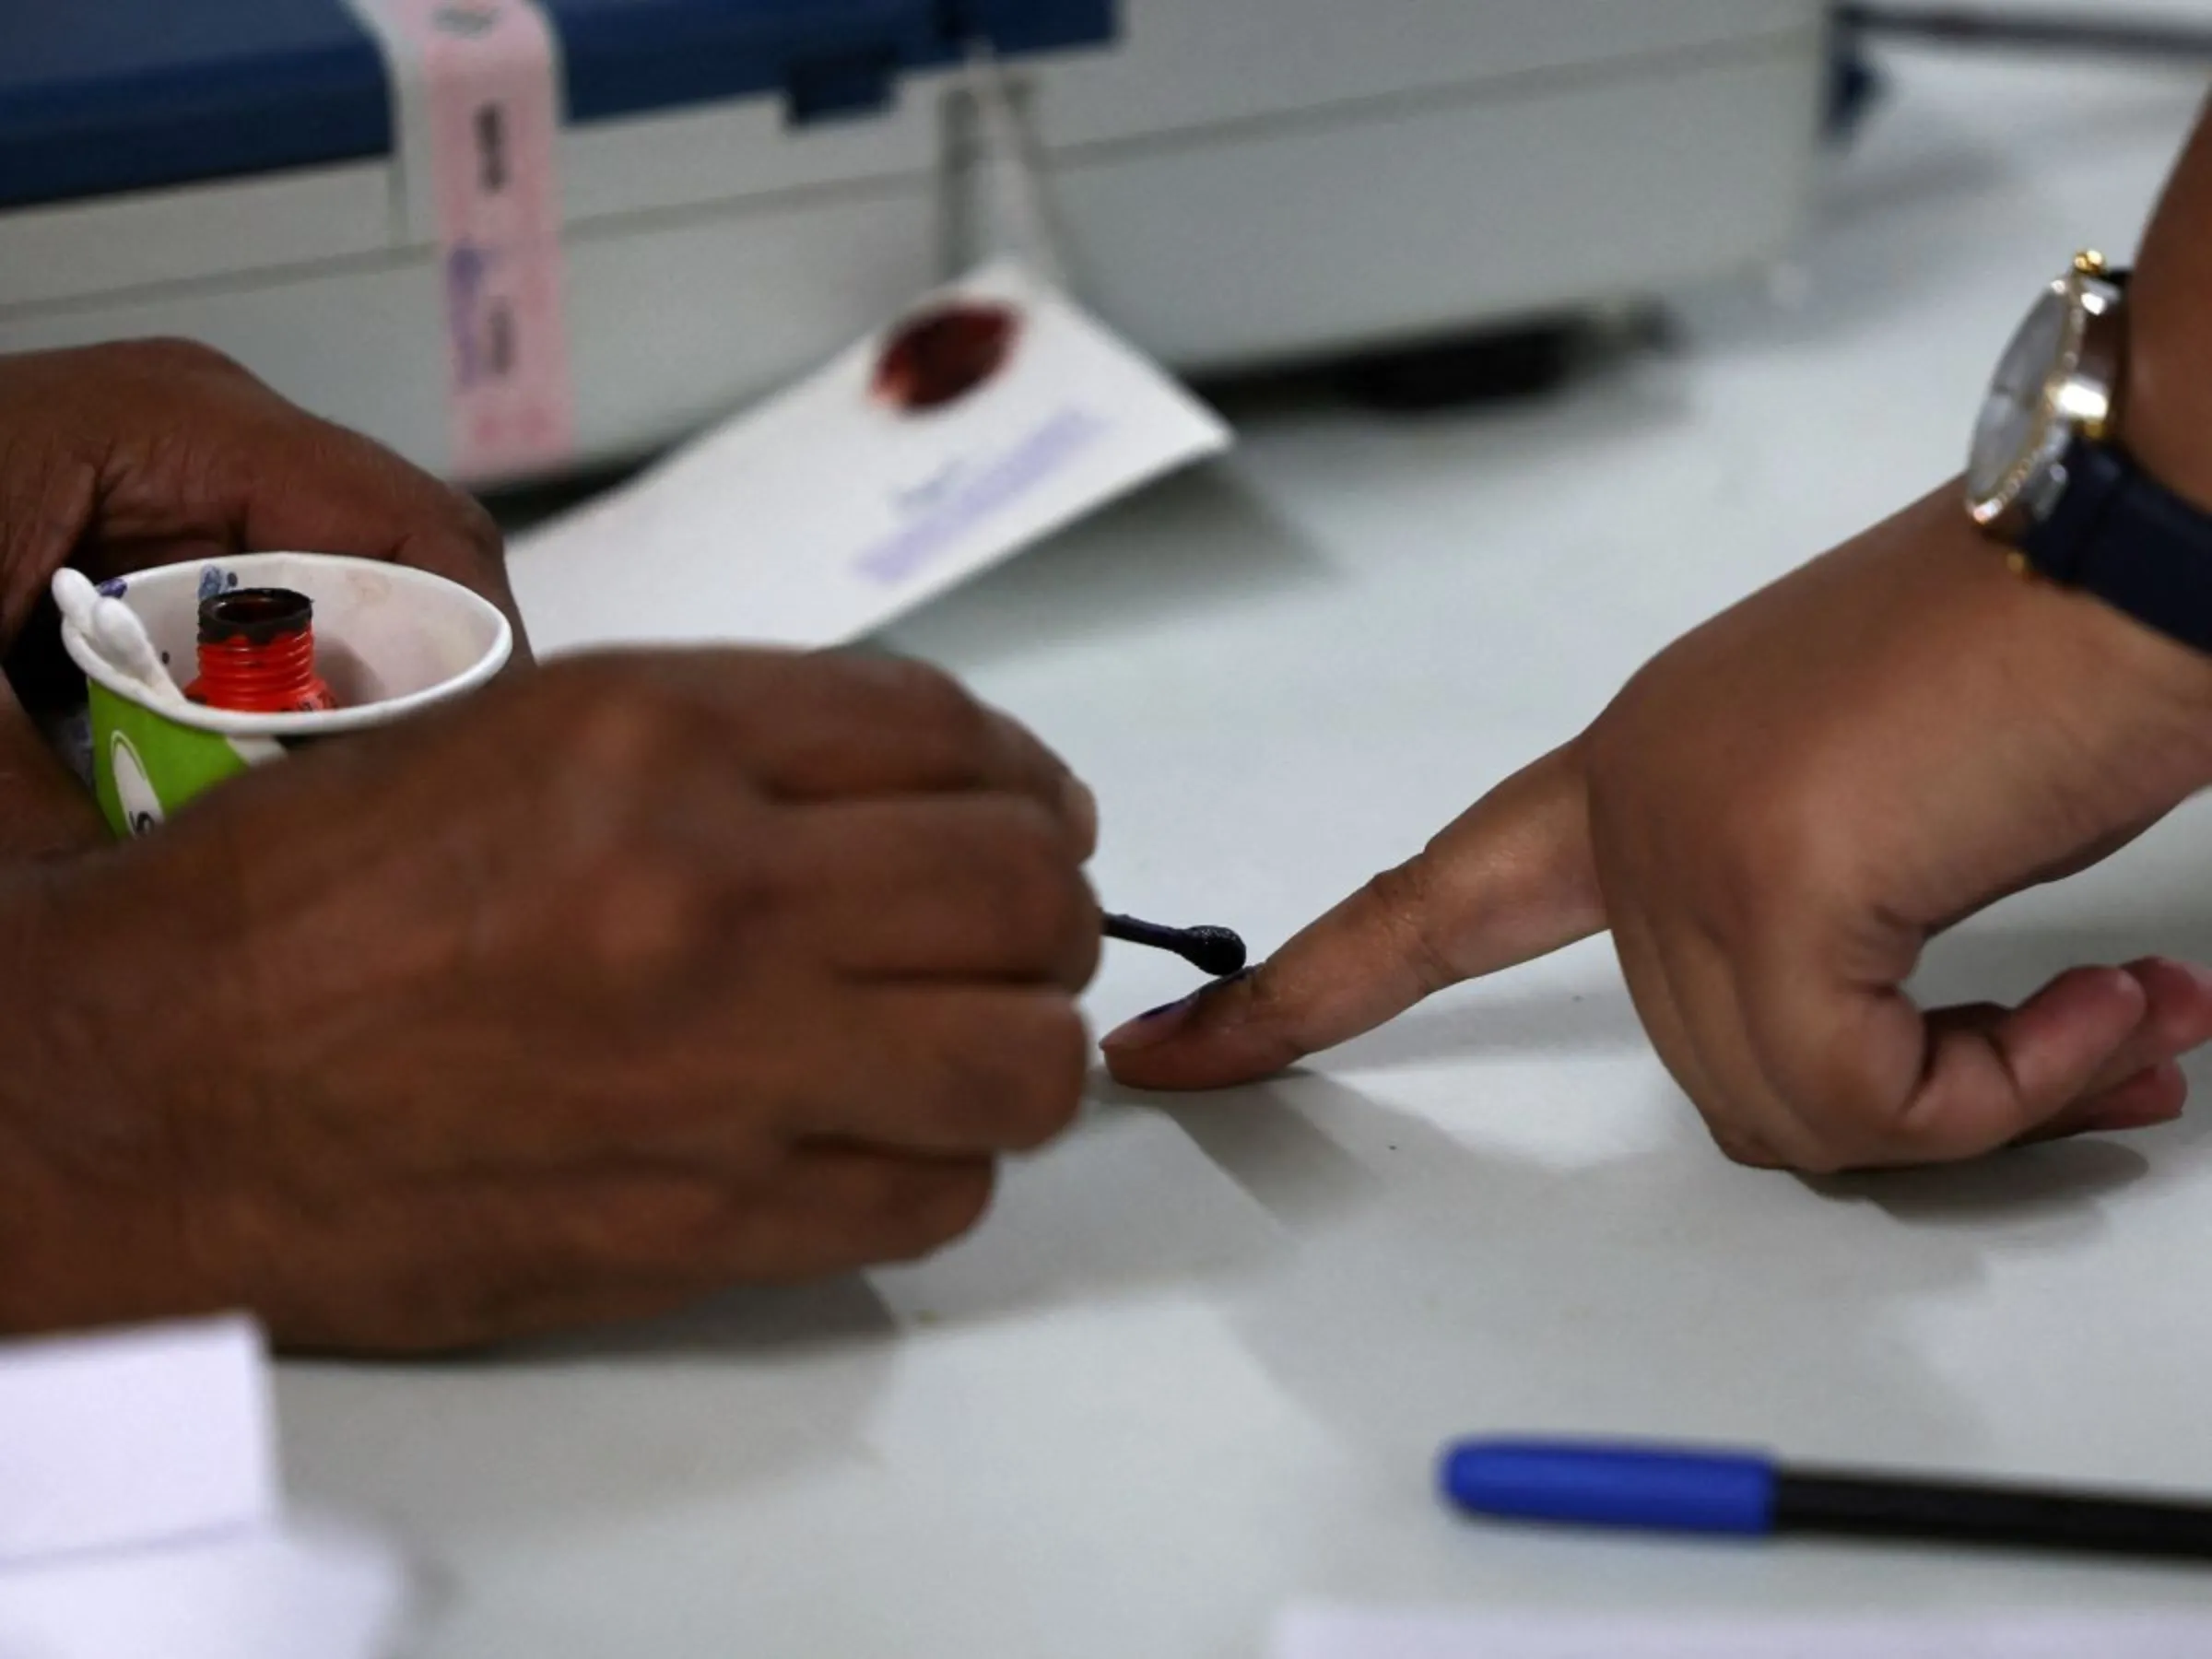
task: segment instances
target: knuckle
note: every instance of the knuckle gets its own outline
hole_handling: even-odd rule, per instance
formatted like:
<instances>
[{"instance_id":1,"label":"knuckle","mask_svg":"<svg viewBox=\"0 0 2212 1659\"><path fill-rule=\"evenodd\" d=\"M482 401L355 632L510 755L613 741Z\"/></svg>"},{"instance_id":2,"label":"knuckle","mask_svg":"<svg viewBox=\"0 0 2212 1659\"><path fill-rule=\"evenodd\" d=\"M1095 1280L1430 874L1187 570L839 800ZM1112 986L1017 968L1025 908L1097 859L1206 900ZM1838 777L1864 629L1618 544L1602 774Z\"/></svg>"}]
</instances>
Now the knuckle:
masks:
<instances>
[{"instance_id":1,"label":"knuckle","mask_svg":"<svg viewBox=\"0 0 2212 1659\"><path fill-rule=\"evenodd\" d=\"M1088 1038L1071 1000L1055 999L1035 1012L1009 1011L994 1018L990 1043L945 1041L934 1053L926 1109L940 1132L963 1146L1014 1151L1033 1149L1054 1137L1071 1123L1079 1108L1088 1065Z\"/></svg>"},{"instance_id":2,"label":"knuckle","mask_svg":"<svg viewBox=\"0 0 2212 1659\"><path fill-rule=\"evenodd\" d=\"M1867 1098L1863 1088L1848 1085L1835 1092L1788 1096L1795 1113L1786 1124L1778 1122L1766 1147L1765 1166L1809 1175L1833 1175L1883 1162L1882 1149L1894 1140L1894 1115Z\"/></svg>"},{"instance_id":3,"label":"knuckle","mask_svg":"<svg viewBox=\"0 0 2212 1659\"><path fill-rule=\"evenodd\" d=\"M1787 1156L1771 1158L1765 1167L1788 1169L1804 1175L1821 1177L1839 1175L1853 1169L1865 1167L1872 1160L1863 1156L1853 1156L1828 1137L1818 1137Z\"/></svg>"},{"instance_id":4,"label":"knuckle","mask_svg":"<svg viewBox=\"0 0 2212 1659\"><path fill-rule=\"evenodd\" d=\"M1424 861L1414 860L1377 873L1365 883L1364 893L1377 910L1403 924L1410 924L1430 900L1432 882Z\"/></svg>"},{"instance_id":5,"label":"knuckle","mask_svg":"<svg viewBox=\"0 0 2212 1659\"><path fill-rule=\"evenodd\" d=\"M1001 1143L1008 1150L1026 1151L1041 1147L1068 1128L1079 1112L1089 1063L1088 1037L1081 1019L1071 1005L1058 1007L1039 1024L1021 1050L1017 1072L1004 1105Z\"/></svg>"},{"instance_id":6,"label":"knuckle","mask_svg":"<svg viewBox=\"0 0 2212 1659\"><path fill-rule=\"evenodd\" d=\"M1026 802L1011 802L991 846L992 868L1003 913L1022 924L1024 932L1055 951L1079 935L1097 932L1089 891L1073 852L1043 807Z\"/></svg>"},{"instance_id":7,"label":"knuckle","mask_svg":"<svg viewBox=\"0 0 2212 1659\"><path fill-rule=\"evenodd\" d=\"M1068 925L1065 971L1070 976L1062 982L1078 989L1091 983L1102 963L1104 941L1099 900L1088 880L1078 873L1074 887L1076 907Z\"/></svg>"},{"instance_id":8,"label":"knuckle","mask_svg":"<svg viewBox=\"0 0 2212 1659\"><path fill-rule=\"evenodd\" d=\"M179 335L167 335L119 342L97 349L112 353L116 361L131 369L159 375L197 374L253 379L249 371L228 354L199 340Z\"/></svg>"},{"instance_id":9,"label":"knuckle","mask_svg":"<svg viewBox=\"0 0 2212 1659\"><path fill-rule=\"evenodd\" d=\"M1381 919L1394 944L1398 956L1411 966L1423 984L1432 991L1451 983L1459 977L1446 953L1436 943L1427 921L1436 901L1434 863L1424 855L1376 874L1364 885L1360 894L1367 906Z\"/></svg>"},{"instance_id":10,"label":"knuckle","mask_svg":"<svg viewBox=\"0 0 2212 1659\"><path fill-rule=\"evenodd\" d=\"M988 1212L995 1186L997 1170L990 1160L979 1160L934 1171L915 1190L900 1194L888 1221L885 1259L913 1261L937 1251L971 1231Z\"/></svg>"},{"instance_id":11,"label":"knuckle","mask_svg":"<svg viewBox=\"0 0 2212 1659\"><path fill-rule=\"evenodd\" d=\"M678 713L669 695L617 656L573 659L549 667L538 679L567 727L568 764L588 784L627 789L650 782L665 770L674 750Z\"/></svg>"},{"instance_id":12,"label":"knuckle","mask_svg":"<svg viewBox=\"0 0 2212 1659\"><path fill-rule=\"evenodd\" d=\"M955 677L929 664L908 658L887 658L875 660L869 666L883 688L914 724L961 747L982 749L990 742L991 718L982 705Z\"/></svg>"},{"instance_id":13,"label":"knuckle","mask_svg":"<svg viewBox=\"0 0 2212 1659\"><path fill-rule=\"evenodd\" d=\"M539 701L538 722L559 732L563 762L553 778L533 777L540 809L532 830L536 862L550 873L562 920L577 928L584 954L618 982L641 989L699 959L712 945L716 931L757 920L786 902L794 862L758 796L700 763L711 747L698 707L627 659L609 657L559 662L538 675L522 695ZM700 815L712 815L723 833L706 838L684 832Z\"/></svg>"},{"instance_id":14,"label":"knuckle","mask_svg":"<svg viewBox=\"0 0 2212 1659\"><path fill-rule=\"evenodd\" d=\"M1708 1121L1706 1127L1714 1145L1729 1161L1744 1168L1764 1171L1775 1171L1797 1167L1776 1152L1769 1144L1756 1134L1740 1130L1727 1124Z\"/></svg>"},{"instance_id":15,"label":"knuckle","mask_svg":"<svg viewBox=\"0 0 2212 1659\"><path fill-rule=\"evenodd\" d=\"M1712 1143L1726 1159L1740 1166L1756 1169L1771 1167L1771 1159L1763 1147L1719 1125L1709 1123L1707 1128Z\"/></svg>"},{"instance_id":16,"label":"knuckle","mask_svg":"<svg viewBox=\"0 0 2212 1659\"><path fill-rule=\"evenodd\" d=\"M1863 1054L1839 1041L1807 1046L1803 1053L1794 1053L1776 1077L1776 1087L1806 1126L1799 1147L1792 1148L1791 1166L1809 1173L1831 1173L1877 1161L1881 1149L1894 1144L1906 1128L1907 1102L1893 1097L1867 1069Z\"/></svg>"},{"instance_id":17,"label":"knuckle","mask_svg":"<svg viewBox=\"0 0 2212 1659\"><path fill-rule=\"evenodd\" d=\"M684 972L709 942L708 909L689 875L658 861L623 859L609 862L591 882L579 941L600 979L611 989L650 990Z\"/></svg>"},{"instance_id":18,"label":"knuckle","mask_svg":"<svg viewBox=\"0 0 2212 1659\"><path fill-rule=\"evenodd\" d=\"M488 560L500 560L504 555L504 538L493 515L477 498L462 489L441 484L450 514L454 534L475 552Z\"/></svg>"}]
</instances>

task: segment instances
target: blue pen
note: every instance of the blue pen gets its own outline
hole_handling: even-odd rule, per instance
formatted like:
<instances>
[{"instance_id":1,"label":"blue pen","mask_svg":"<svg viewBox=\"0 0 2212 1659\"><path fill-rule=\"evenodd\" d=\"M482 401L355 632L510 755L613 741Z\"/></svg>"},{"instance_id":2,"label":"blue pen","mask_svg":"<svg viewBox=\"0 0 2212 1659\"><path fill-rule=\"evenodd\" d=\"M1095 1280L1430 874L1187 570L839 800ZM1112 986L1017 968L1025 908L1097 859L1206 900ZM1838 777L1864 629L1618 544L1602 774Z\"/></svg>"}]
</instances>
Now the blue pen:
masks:
<instances>
[{"instance_id":1,"label":"blue pen","mask_svg":"<svg viewBox=\"0 0 2212 1659\"><path fill-rule=\"evenodd\" d=\"M1680 1533L1752 1536L1804 1532L2212 1560L2212 1506L2134 1496L1785 1467L1765 1453L1596 1441L1503 1438L1465 1441L1446 1448L1438 1471L1443 1496L1465 1511L1500 1518Z\"/></svg>"}]
</instances>

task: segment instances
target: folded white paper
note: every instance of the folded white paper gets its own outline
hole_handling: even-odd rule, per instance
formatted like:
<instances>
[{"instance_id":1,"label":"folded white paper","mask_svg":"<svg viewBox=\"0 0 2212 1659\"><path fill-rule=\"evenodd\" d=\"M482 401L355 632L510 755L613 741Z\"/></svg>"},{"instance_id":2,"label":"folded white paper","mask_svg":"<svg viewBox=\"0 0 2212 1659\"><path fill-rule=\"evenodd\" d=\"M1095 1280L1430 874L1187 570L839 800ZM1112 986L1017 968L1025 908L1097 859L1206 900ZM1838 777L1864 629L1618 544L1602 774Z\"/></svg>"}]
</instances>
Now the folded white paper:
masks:
<instances>
[{"instance_id":1,"label":"folded white paper","mask_svg":"<svg viewBox=\"0 0 2212 1659\"><path fill-rule=\"evenodd\" d=\"M408 1579L400 1559L371 1536L329 1523L300 1524L283 1518L265 1344L250 1319L224 1318L66 1338L0 1344L0 1659L372 1659L389 1650L408 1610Z\"/></svg>"},{"instance_id":2,"label":"folded white paper","mask_svg":"<svg viewBox=\"0 0 2212 1659\"><path fill-rule=\"evenodd\" d=\"M1978 1619L1942 1615L1913 1618L1755 1620L1712 1617L1570 1618L1312 1607L1294 1610L1281 1622L1273 1659L2194 1659L2212 1654L2212 1618L2202 1614L2088 1616L2015 1613Z\"/></svg>"},{"instance_id":3,"label":"folded white paper","mask_svg":"<svg viewBox=\"0 0 2212 1659\"><path fill-rule=\"evenodd\" d=\"M606 643L730 641L815 647L849 642L1154 477L1228 445L1229 429L1162 371L1049 286L1005 262L927 298L880 335L855 346L811 378L702 437L626 485L512 542L510 573L534 641L543 653ZM913 361L892 354L900 339L935 346L921 356L953 380L914 392Z\"/></svg>"},{"instance_id":4,"label":"folded white paper","mask_svg":"<svg viewBox=\"0 0 2212 1659\"><path fill-rule=\"evenodd\" d=\"M403 1565L376 1540L331 1524L295 1524L206 1540L70 1558L34 1568L0 1569L0 1659L382 1659L404 1634L408 1597Z\"/></svg>"},{"instance_id":5,"label":"folded white paper","mask_svg":"<svg viewBox=\"0 0 2212 1659\"><path fill-rule=\"evenodd\" d=\"M123 1547L267 1524L276 1517L279 1500L265 1359L258 1331L245 1319L227 1319L0 1346L0 1569L67 1553Z\"/></svg>"}]
</instances>

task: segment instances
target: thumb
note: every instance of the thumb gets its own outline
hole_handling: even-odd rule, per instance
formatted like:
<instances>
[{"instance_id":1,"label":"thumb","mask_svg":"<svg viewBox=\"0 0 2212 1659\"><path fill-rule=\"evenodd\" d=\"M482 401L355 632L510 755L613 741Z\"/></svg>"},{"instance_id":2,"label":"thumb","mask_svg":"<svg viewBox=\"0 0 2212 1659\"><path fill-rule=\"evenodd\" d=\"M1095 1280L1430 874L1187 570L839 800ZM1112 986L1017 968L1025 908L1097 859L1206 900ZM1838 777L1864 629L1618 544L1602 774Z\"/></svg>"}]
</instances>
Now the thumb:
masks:
<instances>
[{"instance_id":1,"label":"thumb","mask_svg":"<svg viewBox=\"0 0 2212 1659\"><path fill-rule=\"evenodd\" d=\"M1578 745L1569 744L1514 775L1465 812L1409 862L1383 873L1301 931L1260 968L1121 1027L1101 1043L1109 1070L1122 1083L1154 1088L1208 1088L1250 1080L1371 1029L1447 985L1541 956L1603 928L1606 920L1591 859L1585 787Z\"/></svg>"}]
</instances>

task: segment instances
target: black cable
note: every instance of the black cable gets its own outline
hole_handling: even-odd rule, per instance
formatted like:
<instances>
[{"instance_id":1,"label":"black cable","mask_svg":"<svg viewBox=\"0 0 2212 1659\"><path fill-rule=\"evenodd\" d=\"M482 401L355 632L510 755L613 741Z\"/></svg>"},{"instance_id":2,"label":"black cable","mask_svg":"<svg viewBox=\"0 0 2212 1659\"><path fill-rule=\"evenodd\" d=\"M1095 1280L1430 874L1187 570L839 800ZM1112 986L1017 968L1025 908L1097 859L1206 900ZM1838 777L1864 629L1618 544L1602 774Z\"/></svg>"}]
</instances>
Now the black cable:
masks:
<instances>
[{"instance_id":1,"label":"black cable","mask_svg":"<svg viewBox=\"0 0 2212 1659\"><path fill-rule=\"evenodd\" d=\"M1956 6L1921 7L1847 3L1835 6L1834 19L1843 29L1884 36L1959 45L2029 48L2212 62L2212 27L2172 22L2147 17L2112 17L2086 11L2003 10Z\"/></svg>"}]
</instances>

